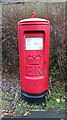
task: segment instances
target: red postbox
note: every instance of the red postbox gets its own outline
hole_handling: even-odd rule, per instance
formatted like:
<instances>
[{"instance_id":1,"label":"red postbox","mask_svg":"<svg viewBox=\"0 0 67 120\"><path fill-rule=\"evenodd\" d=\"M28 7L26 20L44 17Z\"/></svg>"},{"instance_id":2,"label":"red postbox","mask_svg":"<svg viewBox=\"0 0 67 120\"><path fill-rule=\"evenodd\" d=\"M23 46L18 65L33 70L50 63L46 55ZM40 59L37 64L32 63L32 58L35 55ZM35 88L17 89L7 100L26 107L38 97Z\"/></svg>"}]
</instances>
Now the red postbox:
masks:
<instances>
[{"instance_id":1,"label":"red postbox","mask_svg":"<svg viewBox=\"0 0 67 120\"><path fill-rule=\"evenodd\" d=\"M45 94L48 89L48 77L49 73L48 75L49 68L48 70L49 66L49 45L50 29L50 22L48 20L39 18L35 18L36 14L34 13L32 13L32 18L26 19L24 19L18 22L18 34L19 50L19 55L20 71L20 82L21 90L21 94L23 98L24 99L29 102L35 102L39 103L43 101L44 99Z\"/></svg>"}]
</instances>

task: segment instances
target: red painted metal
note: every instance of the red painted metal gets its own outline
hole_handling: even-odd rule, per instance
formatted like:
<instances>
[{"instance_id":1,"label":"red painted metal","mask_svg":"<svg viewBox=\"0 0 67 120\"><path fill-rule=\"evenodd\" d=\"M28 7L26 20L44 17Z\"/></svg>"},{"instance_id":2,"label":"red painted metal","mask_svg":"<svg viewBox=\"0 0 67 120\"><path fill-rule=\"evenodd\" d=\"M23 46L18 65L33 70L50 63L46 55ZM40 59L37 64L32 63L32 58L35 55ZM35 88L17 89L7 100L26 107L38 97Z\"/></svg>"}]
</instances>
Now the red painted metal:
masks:
<instances>
[{"instance_id":1,"label":"red painted metal","mask_svg":"<svg viewBox=\"0 0 67 120\"><path fill-rule=\"evenodd\" d=\"M34 12L32 12L32 18L36 18L36 13Z\"/></svg>"},{"instance_id":2,"label":"red painted metal","mask_svg":"<svg viewBox=\"0 0 67 120\"><path fill-rule=\"evenodd\" d=\"M18 34L19 50L19 58L20 62L19 60L20 66L20 85L22 90L28 93L32 93L34 94L41 93L47 90L48 88L48 84L49 68L49 47L50 41L49 43L50 29L50 22L44 19L34 18L29 18L31 19L26 19L22 20L19 22L18 23ZM42 38L43 40L43 49L37 50L34 49L33 51L32 49L30 50L26 49L26 38Z\"/></svg>"}]
</instances>

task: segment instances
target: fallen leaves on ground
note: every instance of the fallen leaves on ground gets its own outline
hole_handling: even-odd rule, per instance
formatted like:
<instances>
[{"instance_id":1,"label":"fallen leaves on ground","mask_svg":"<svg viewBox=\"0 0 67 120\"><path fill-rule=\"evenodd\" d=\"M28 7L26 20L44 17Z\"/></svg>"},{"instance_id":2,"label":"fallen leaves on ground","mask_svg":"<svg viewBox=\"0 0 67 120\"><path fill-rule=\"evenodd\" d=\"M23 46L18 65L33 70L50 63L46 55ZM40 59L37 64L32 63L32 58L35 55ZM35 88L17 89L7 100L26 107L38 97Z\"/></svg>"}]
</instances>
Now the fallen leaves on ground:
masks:
<instances>
[{"instance_id":1,"label":"fallen leaves on ground","mask_svg":"<svg viewBox=\"0 0 67 120\"><path fill-rule=\"evenodd\" d=\"M60 100L60 99L56 99L56 100L59 104Z\"/></svg>"},{"instance_id":2,"label":"fallen leaves on ground","mask_svg":"<svg viewBox=\"0 0 67 120\"><path fill-rule=\"evenodd\" d=\"M25 112L26 113L22 116L26 116L30 114L30 112L29 111Z\"/></svg>"},{"instance_id":3,"label":"fallen leaves on ground","mask_svg":"<svg viewBox=\"0 0 67 120\"><path fill-rule=\"evenodd\" d=\"M7 116L16 116L17 114L18 113L11 110L3 110L2 112L2 116L6 115Z\"/></svg>"}]
</instances>

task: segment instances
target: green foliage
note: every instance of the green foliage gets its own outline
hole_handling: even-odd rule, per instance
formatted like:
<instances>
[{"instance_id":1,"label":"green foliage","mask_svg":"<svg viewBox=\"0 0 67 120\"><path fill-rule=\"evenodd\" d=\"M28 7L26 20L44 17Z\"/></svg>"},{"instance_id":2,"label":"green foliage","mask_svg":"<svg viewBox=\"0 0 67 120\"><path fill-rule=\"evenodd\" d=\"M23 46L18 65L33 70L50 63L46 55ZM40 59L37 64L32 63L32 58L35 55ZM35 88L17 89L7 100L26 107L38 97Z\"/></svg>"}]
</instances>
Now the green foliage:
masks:
<instances>
[{"instance_id":1,"label":"green foliage","mask_svg":"<svg viewBox=\"0 0 67 120\"><path fill-rule=\"evenodd\" d=\"M1 98L4 94L1 90L0 92L0 96Z\"/></svg>"},{"instance_id":2,"label":"green foliage","mask_svg":"<svg viewBox=\"0 0 67 120\"><path fill-rule=\"evenodd\" d=\"M18 105L15 109L15 113L16 112L20 114L24 114L26 112L22 109L24 108L19 108Z\"/></svg>"},{"instance_id":3,"label":"green foliage","mask_svg":"<svg viewBox=\"0 0 67 120\"><path fill-rule=\"evenodd\" d=\"M14 112L16 112L20 115L24 115L27 111L34 110L39 110L44 109L42 110L55 109L59 109L57 108L61 109L65 109L65 84L60 84L60 85L56 83L52 88L49 93L46 97L45 102L39 105L35 104L29 104L23 100L18 98L16 98L18 99L14 98L14 101L16 104L18 101L18 104L14 105L16 106L12 106L14 107ZM13 94L12 96L11 94L7 92L4 97L5 97L3 101L1 101L3 105L3 109L6 109L9 105L10 107L11 102L10 104L11 99L12 101L13 99L10 98L13 98Z\"/></svg>"},{"instance_id":4,"label":"green foliage","mask_svg":"<svg viewBox=\"0 0 67 120\"><path fill-rule=\"evenodd\" d=\"M62 84L62 87L58 85L55 85L51 91L46 98L47 104L46 110L47 109L51 109L49 108L53 109L57 109L57 108L61 109L65 109L65 95L64 86Z\"/></svg>"},{"instance_id":5,"label":"green foliage","mask_svg":"<svg viewBox=\"0 0 67 120\"><path fill-rule=\"evenodd\" d=\"M58 58L57 52L53 52L51 49L50 60L50 67L52 74L55 78L60 76L60 73L58 61L57 56Z\"/></svg>"},{"instance_id":6,"label":"green foliage","mask_svg":"<svg viewBox=\"0 0 67 120\"><path fill-rule=\"evenodd\" d=\"M13 99L12 94L11 94L7 92L5 95L5 99L8 100L12 100Z\"/></svg>"}]
</instances>

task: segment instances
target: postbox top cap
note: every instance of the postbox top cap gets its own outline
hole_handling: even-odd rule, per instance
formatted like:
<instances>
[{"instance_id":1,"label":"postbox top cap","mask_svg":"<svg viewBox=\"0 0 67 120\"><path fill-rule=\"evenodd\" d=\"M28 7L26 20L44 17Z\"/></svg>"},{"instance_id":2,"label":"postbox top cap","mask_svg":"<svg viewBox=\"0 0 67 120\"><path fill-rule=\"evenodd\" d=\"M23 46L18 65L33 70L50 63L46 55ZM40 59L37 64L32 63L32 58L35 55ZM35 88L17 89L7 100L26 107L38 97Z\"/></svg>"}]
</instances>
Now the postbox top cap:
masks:
<instances>
[{"instance_id":1,"label":"postbox top cap","mask_svg":"<svg viewBox=\"0 0 67 120\"><path fill-rule=\"evenodd\" d=\"M27 19L24 19L18 22L29 22L36 21L34 22L39 21L45 22L43 21L48 21L48 20L40 18L31 18Z\"/></svg>"}]
</instances>

